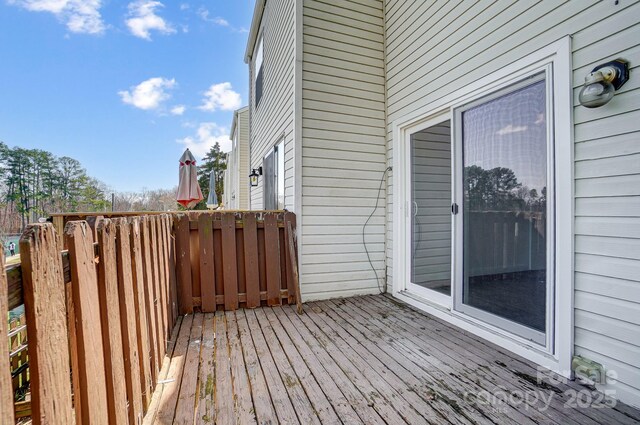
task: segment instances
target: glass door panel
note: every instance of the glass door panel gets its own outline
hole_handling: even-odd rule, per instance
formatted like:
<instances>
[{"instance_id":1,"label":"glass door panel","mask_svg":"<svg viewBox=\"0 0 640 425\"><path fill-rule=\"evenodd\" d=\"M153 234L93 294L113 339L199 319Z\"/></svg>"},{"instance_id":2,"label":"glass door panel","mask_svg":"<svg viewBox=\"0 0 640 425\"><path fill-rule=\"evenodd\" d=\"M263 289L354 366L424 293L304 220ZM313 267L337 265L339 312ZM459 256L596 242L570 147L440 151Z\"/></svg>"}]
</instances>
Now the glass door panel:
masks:
<instances>
[{"instance_id":1,"label":"glass door panel","mask_svg":"<svg viewBox=\"0 0 640 425\"><path fill-rule=\"evenodd\" d=\"M412 206L411 229L411 283L425 289L447 296L451 295L451 230L452 226L451 211L451 135L450 120L411 134L410 138L411 150L411 194ZM428 298L435 295L427 292Z\"/></svg>"},{"instance_id":2,"label":"glass door panel","mask_svg":"<svg viewBox=\"0 0 640 425\"><path fill-rule=\"evenodd\" d=\"M462 193L462 282L461 301L456 303L459 310L543 344L547 325L547 301L549 288L547 268L547 193L548 135L546 87L543 74L492 97L477 101L458 112L462 159Z\"/></svg>"}]
</instances>

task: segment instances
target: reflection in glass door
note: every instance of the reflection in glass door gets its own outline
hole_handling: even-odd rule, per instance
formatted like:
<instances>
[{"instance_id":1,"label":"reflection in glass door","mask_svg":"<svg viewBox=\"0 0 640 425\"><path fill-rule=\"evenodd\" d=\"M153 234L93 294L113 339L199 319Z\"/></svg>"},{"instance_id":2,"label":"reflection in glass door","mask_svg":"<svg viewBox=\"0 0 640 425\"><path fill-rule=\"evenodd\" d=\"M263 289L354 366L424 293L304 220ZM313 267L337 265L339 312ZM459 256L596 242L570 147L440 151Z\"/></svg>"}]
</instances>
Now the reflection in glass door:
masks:
<instances>
[{"instance_id":1,"label":"reflection in glass door","mask_svg":"<svg viewBox=\"0 0 640 425\"><path fill-rule=\"evenodd\" d=\"M428 289L423 294L432 299L451 295L451 187L451 135L450 120L411 134L410 138L411 166L411 195L412 205L411 228L411 282L416 290Z\"/></svg>"},{"instance_id":2,"label":"reflection in glass door","mask_svg":"<svg viewBox=\"0 0 640 425\"><path fill-rule=\"evenodd\" d=\"M548 296L550 290L547 249L549 245L547 228L548 156L547 150L549 133L545 79L542 74L495 96L479 100L457 111L456 118L461 156L460 160L462 215L462 292L456 296L456 308L460 311L544 345L547 326Z\"/></svg>"}]
</instances>

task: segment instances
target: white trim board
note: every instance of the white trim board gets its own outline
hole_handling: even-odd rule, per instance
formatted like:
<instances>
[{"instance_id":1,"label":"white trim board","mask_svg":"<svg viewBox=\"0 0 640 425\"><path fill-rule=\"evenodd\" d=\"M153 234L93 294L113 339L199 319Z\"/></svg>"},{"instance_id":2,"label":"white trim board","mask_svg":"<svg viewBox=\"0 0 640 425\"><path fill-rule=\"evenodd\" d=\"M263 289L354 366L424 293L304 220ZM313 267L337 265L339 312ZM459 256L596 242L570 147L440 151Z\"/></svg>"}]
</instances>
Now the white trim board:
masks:
<instances>
[{"instance_id":1,"label":"white trim board","mask_svg":"<svg viewBox=\"0 0 640 425\"><path fill-rule=\"evenodd\" d=\"M555 179L555 232L555 278L556 286L553 315L555 326L549 352L533 345L519 337L454 311L452 297L448 305L436 305L416 295L406 293L406 284L409 278L406 265L408 236L406 226L410 212L408 192L410 175L407 171L395 173L393 184L393 295L408 303L565 376L571 376L571 361L573 350L573 314L574 268L573 227L574 205L573 138L571 76L571 39L567 36L524 57L464 87L459 88L440 99L397 120L392 123L393 145L393 170L404 170L410 153L406 141L407 134L412 128L452 117L454 108L467 102L505 87L538 69L548 66L552 69L550 75L553 92Z\"/></svg>"}]
</instances>

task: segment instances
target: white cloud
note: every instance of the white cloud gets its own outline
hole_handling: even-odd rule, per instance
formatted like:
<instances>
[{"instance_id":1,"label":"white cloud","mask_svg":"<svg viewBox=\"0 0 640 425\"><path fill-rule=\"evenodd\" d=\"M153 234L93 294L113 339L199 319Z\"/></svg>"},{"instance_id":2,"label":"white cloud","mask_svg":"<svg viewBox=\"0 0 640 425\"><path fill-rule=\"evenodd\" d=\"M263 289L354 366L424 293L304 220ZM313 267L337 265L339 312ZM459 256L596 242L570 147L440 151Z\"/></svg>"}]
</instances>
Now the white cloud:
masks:
<instances>
[{"instance_id":1,"label":"white cloud","mask_svg":"<svg viewBox=\"0 0 640 425\"><path fill-rule=\"evenodd\" d=\"M187 3L181 3L180 5L180 9L181 11L188 10L190 7L191 6Z\"/></svg>"},{"instance_id":2,"label":"white cloud","mask_svg":"<svg viewBox=\"0 0 640 425\"><path fill-rule=\"evenodd\" d=\"M204 21L212 23L216 25L227 27L231 26L230 25L229 22L225 19L221 17L218 16L214 17L210 17L210 11L203 7L200 7L197 11L197 13Z\"/></svg>"},{"instance_id":3,"label":"white cloud","mask_svg":"<svg viewBox=\"0 0 640 425\"><path fill-rule=\"evenodd\" d=\"M184 105L174 105L176 106L172 107L170 111L172 115L176 115L180 116L183 115L186 109L186 106Z\"/></svg>"},{"instance_id":4,"label":"white cloud","mask_svg":"<svg viewBox=\"0 0 640 425\"><path fill-rule=\"evenodd\" d=\"M52 13L61 21L65 23L69 31L76 33L83 33L96 35L104 33L106 27L102 19L100 12L102 5L102 0L8 0L9 4L18 6L30 11Z\"/></svg>"},{"instance_id":5,"label":"white cloud","mask_svg":"<svg viewBox=\"0 0 640 425\"><path fill-rule=\"evenodd\" d=\"M235 110L241 106L241 98L239 93L235 92L229 82L224 82L217 84L211 85L209 89L204 94L203 104L198 108L206 111L227 110Z\"/></svg>"},{"instance_id":6,"label":"white cloud","mask_svg":"<svg viewBox=\"0 0 640 425\"><path fill-rule=\"evenodd\" d=\"M210 149L214 146L216 142L219 143L222 151L227 152L231 150L231 141L229 137L229 130L225 127L219 126L213 122L204 122L199 124L198 128L194 136L190 136L177 140L177 143L182 144L192 152L199 159L203 158Z\"/></svg>"},{"instance_id":7,"label":"white cloud","mask_svg":"<svg viewBox=\"0 0 640 425\"><path fill-rule=\"evenodd\" d=\"M175 79L167 79L159 77L155 77L142 82L136 86L132 86L129 91L126 90L118 92L123 102L134 106L139 109L148 110L157 109L166 100L170 98L170 94L166 92L176 85Z\"/></svg>"},{"instance_id":8,"label":"white cloud","mask_svg":"<svg viewBox=\"0 0 640 425\"><path fill-rule=\"evenodd\" d=\"M526 126L514 126L510 124L506 126L497 131L496 133L501 136L514 133L522 132L527 130L529 128Z\"/></svg>"},{"instance_id":9,"label":"white cloud","mask_svg":"<svg viewBox=\"0 0 640 425\"><path fill-rule=\"evenodd\" d=\"M134 36L148 40L151 40L151 31L156 31L163 34L171 34L177 31L166 21L156 13L156 9L160 8L165 6L161 2L153 0L137 0L128 4L129 11L126 23L130 31Z\"/></svg>"}]
</instances>

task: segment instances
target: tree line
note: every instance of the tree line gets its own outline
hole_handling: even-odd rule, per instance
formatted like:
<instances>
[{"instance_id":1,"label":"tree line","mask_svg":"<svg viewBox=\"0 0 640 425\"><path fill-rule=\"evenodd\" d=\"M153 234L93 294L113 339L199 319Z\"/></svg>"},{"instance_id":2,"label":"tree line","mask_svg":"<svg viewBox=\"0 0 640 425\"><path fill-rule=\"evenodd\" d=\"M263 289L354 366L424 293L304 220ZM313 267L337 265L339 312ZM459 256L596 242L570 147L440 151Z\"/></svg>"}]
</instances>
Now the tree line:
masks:
<instances>
[{"instance_id":1,"label":"tree line","mask_svg":"<svg viewBox=\"0 0 640 425\"><path fill-rule=\"evenodd\" d=\"M11 147L0 141L0 234L19 233L29 223L57 212L147 211L164 211L180 209L175 199L177 188L151 190L144 188L138 192L117 192L112 190L103 182L90 176L78 160L67 156L58 157L46 150ZM195 209L206 209L206 201L209 190L209 176L211 171L215 169L216 179L216 192L220 203L223 187L223 174L226 167L226 156L217 142L198 165L198 182L205 198Z\"/></svg>"},{"instance_id":2,"label":"tree line","mask_svg":"<svg viewBox=\"0 0 640 425\"><path fill-rule=\"evenodd\" d=\"M21 230L27 223L36 221L50 213L60 211L101 211L106 209L109 204L106 194L108 189L104 183L90 176L77 160L67 156L57 157L50 152L38 149L27 149L19 147L9 147L0 141L0 208L1 212L0 225L3 231L12 233Z\"/></svg>"}]
</instances>

